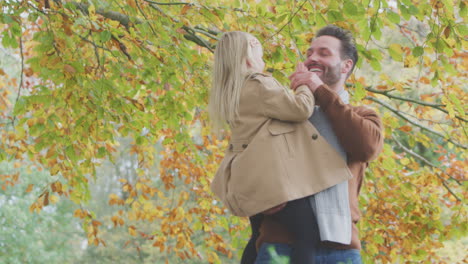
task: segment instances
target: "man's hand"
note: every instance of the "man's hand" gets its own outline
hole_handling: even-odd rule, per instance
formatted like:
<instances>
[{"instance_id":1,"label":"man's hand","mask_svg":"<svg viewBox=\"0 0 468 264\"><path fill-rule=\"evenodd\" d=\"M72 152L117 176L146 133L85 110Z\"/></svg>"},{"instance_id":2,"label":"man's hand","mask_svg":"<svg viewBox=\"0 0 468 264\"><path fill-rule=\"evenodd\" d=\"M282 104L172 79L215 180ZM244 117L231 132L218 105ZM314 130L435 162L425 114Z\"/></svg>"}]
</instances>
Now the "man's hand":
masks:
<instances>
[{"instance_id":1,"label":"man's hand","mask_svg":"<svg viewBox=\"0 0 468 264\"><path fill-rule=\"evenodd\" d=\"M296 70L289 78L291 81L290 88L294 90L296 90L299 86L304 85L308 86L312 93L314 93L317 88L321 85L323 84L323 82L320 78L315 72L311 72L307 70L306 66L302 63L298 63Z\"/></svg>"}]
</instances>

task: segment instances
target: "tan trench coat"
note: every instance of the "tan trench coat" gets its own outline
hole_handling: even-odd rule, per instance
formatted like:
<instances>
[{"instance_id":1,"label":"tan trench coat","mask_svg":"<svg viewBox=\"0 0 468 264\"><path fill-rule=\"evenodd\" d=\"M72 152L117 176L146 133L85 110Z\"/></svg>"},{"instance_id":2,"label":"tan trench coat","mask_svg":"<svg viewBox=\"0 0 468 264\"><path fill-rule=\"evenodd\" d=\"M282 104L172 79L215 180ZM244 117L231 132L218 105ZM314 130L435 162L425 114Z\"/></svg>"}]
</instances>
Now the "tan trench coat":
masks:
<instances>
[{"instance_id":1,"label":"tan trench coat","mask_svg":"<svg viewBox=\"0 0 468 264\"><path fill-rule=\"evenodd\" d=\"M314 97L306 86L299 87L295 94L281 86L274 78L263 74L257 74L247 80L242 90L239 106L239 119L231 128L231 141L223 159L211 185L212 190L222 201L235 216L251 216L288 201L312 195L353 177L347 167L346 163L336 151L320 135L313 125L307 120L312 114L314 106Z\"/></svg>"}]
</instances>

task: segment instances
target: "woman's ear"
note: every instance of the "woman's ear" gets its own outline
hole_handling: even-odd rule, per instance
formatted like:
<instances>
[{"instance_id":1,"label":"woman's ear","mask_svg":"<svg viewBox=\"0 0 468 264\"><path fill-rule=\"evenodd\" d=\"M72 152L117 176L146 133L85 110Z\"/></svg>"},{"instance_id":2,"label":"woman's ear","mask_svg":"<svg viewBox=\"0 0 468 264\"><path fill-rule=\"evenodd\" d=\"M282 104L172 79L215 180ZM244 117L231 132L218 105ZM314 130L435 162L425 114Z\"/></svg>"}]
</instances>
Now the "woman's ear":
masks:
<instances>
[{"instance_id":1,"label":"woman's ear","mask_svg":"<svg viewBox=\"0 0 468 264\"><path fill-rule=\"evenodd\" d=\"M246 59L246 62L247 68L251 68L252 66L252 61L251 63L250 59Z\"/></svg>"}]
</instances>

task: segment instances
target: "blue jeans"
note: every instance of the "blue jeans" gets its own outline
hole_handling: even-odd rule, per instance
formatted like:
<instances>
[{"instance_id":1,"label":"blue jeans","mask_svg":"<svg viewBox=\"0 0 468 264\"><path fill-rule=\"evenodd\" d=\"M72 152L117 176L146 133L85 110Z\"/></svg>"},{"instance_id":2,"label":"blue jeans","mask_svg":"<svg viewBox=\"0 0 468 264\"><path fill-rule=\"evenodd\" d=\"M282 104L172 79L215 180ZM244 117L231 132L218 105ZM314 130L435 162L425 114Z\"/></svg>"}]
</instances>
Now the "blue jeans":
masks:
<instances>
[{"instance_id":1,"label":"blue jeans","mask_svg":"<svg viewBox=\"0 0 468 264\"><path fill-rule=\"evenodd\" d=\"M351 249L343 250L328 248L321 247L317 249L315 258L316 264L362 264L361 256L359 250L355 249ZM272 258L268 249L269 247L274 246L276 253L280 256L290 256L292 248L288 245L284 244L272 243L265 243L260 247L255 264L272 264Z\"/></svg>"}]
</instances>

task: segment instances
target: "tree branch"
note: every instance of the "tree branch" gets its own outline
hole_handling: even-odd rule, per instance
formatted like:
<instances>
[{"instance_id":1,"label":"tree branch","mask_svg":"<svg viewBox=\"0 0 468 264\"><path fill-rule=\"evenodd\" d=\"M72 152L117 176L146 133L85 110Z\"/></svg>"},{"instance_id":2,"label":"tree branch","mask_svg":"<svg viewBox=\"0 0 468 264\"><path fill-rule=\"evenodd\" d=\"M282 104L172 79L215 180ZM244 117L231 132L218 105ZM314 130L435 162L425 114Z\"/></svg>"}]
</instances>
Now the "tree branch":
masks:
<instances>
[{"instance_id":1,"label":"tree branch","mask_svg":"<svg viewBox=\"0 0 468 264\"><path fill-rule=\"evenodd\" d=\"M445 107L445 105L443 104L438 104L430 103L413 99L401 97L396 95L390 94L391 91L394 91L392 90L385 90L383 91L371 88L372 87L366 87L365 89L370 92L380 94L392 99L396 99L402 101L414 103L420 105L431 107L447 114L449 112L441 107ZM462 121L467 122L468 120L462 117L458 116L456 116L456 118Z\"/></svg>"},{"instance_id":2,"label":"tree branch","mask_svg":"<svg viewBox=\"0 0 468 264\"><path fill-rule=\"evenodd\" d=\"M415 158L419 160L423 163L433 168L440 169L438 170L443 171L442 169L428 160L424 157L414 152L405 146L393 135L392 134L392 138L403 151ZM450 178L450 179L454 180L457 184L461 186L462 184L459 180L447 174ZM443 180L445 180L439 174L438 177Z\"/></svg>"},{"instance_id":3,"label":"tree branch","mask_svg":"<svg viewBox=\"0 0 468 264\"><path fill-rule=\"evenodd\" d=\"M270 39L279 34L287 25L291 23L292 20L303 7L307 1L308 0L305 0L299 7L296 11L284 25L276 32L267 39Z\"/></svg>"},{"instance_id":4,"label":"tree branch","mask_svg":"<svg viewBox=\"0 0 468 264\"><path fill-rule=\"evenodd\" d=\"M403 113L394 108L388 104L374 97L366 96L366 99L373 101L381 105L386 108L392 112L396 115L405 120L411 124L422 129L423 130L433 134L444 139L444 140L448 141L461 148L466 149L467 147L458 142L455 141L450 138L447 138L442 134L438 132L433 130L407 118Z\"/></svg>"},{"instance_id":5,"label":"tree branch","mask_svg":"<svg viewBox=\"0 0 468 264\"><path fill-rule=\"evenodd\" d=\"M428 161L424 158L407 148L392 135L393 140L397 143L399 147L403 149L404 152L416 158L421 160L428 165L434 168L441 169ZM447 190L448 192L454 196L457 200L461 202L462 201L450 188L447 184L444 178L442 177L437 173L436 172L436 176L440 179L441 179L443 185ZM459 181L455 179L450 176L450 178L454 180L460 185L462 185Z\"/></svg>"},{"instance_id":6,"label":"tree branch","mask_svg":"<svg viewBox=\"0 0 468 264\"><path fill-rule=\"evenodd\" d=\"M24 73L23 74L24 68L24 63L23 44L22 38L20 35L19 39L20 57L21 62L20 79L19 83L18 88L17 96L15 100L15 107L18 102L20 97L21 97L21 91L23 87ZM13 127L16 120L16 115L13 114L13 115L12 123Z\"/></svg>"},{"instance_id":7,"label":"tree branch","mask_svg":"<svg viewBox=\"0 0 468 264\"><path fill-rule=\"evenodd\" d=\"M193 3L179 2L164 3L147 0L143 0L146 2L157 5L190 5L190 6L194 5Z\"/></svg>"},{"instance_id":8,"label":"tree branch","mask_svg":"<svg viewBox=\"0 0 468 264\"><path fill-rule=\"evenodd\" d=\"M112 11L107 11L101 8L96 9L96 13L102 15L102 16L112 20L120 22L123 25L127 28L131 25L132 21L131 23L130 17L124 14L118 12ZM70 2L73 4L81 11L87 15L89 15L88 11L89 5L84 3ZM142 21L138 19L134 19L136 20L132 23L138 24L142 23Z\"/></svg>"},{"instance_id":9,"label":"tree branch","mask_svg":"<svg viewBox=\"0 0 468 264\"><path fill-rule=\"evenodd\" d=\"M204 47L211 51L213 53L215 48L211 45L204 39L196 35L197 30L185 25L181 27L188 33L184 34L184 38L188 40L193 42L202 47ZM150 3L150 6L156 10L176 23L180 23L180 21L179 20L168 15L158 6L155 4ZM210 33L204 32L205 35ZM147 2L149 1L145 0L143 0ZM199 28L198 31L200 30Z\"/></svg>"}]
</instances>

